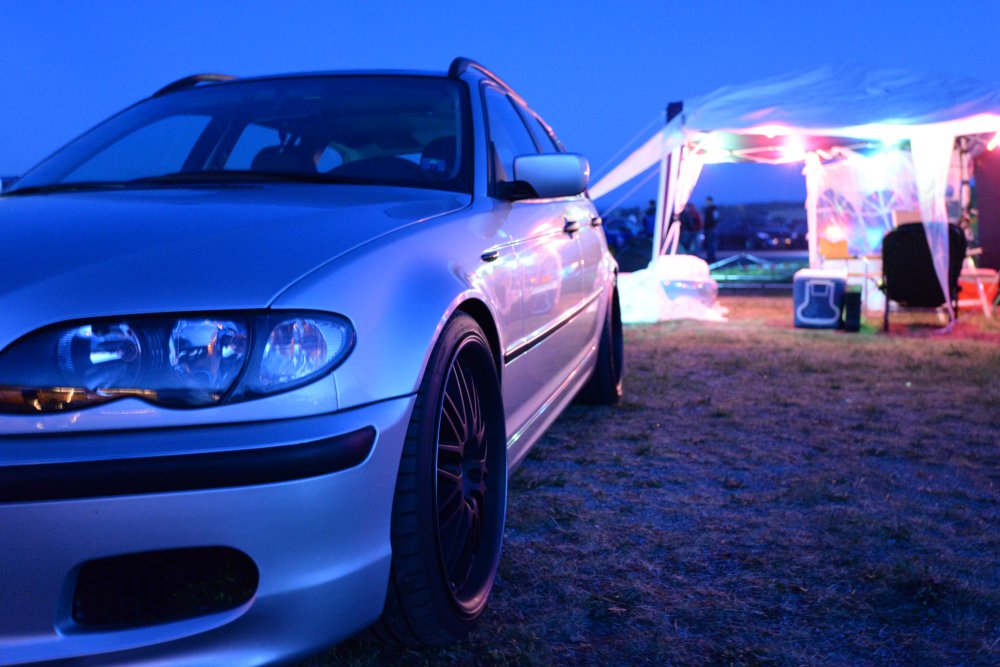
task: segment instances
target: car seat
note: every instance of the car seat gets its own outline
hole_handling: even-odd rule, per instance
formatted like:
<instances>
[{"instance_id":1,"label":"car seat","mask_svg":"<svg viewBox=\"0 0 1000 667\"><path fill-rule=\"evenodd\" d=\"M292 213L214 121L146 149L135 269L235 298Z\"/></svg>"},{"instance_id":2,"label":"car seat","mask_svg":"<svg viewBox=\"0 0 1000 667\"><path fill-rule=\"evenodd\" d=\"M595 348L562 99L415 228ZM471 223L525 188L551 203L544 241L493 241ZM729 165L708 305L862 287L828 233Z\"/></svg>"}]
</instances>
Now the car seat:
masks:
<instances>
[{"instance_id":1,"label":"car seat","mask_svg":"<svg viewBox=\"0 0 1000 667\"><path fill-rule=\"evenodd\" d=\"M457 163L456 156L457 141L454 136L437 137L429 142L423 150L420 162L421 171L424 177L429 180L448 180L454 176L454 169Z\"/></svg>"},{"instance_id":2,"label":"car seat","mask_svg":"<svg viewBox=\"0 0 1000 667\"><path fill-rule=\"evenodd\" d=\"M302 146L297 145L268 146L257 153L251 164L251 171L303 173L309 174L316 173L316 166L311 152Z\"/></svg>"},{"instance_id":3,"label":"car seat","mask_svg":"<svg viewBox=\"0 0 1000 667\"><path fill-rule=\"evenodd\" d=\"M411 181L417 181L421 179L421 171L420 167L407 159L395 156L380 156L345 163L327 172L332 176L342 176L351 178L368 179L376 182Z\"/></svg>"}]
</instances>

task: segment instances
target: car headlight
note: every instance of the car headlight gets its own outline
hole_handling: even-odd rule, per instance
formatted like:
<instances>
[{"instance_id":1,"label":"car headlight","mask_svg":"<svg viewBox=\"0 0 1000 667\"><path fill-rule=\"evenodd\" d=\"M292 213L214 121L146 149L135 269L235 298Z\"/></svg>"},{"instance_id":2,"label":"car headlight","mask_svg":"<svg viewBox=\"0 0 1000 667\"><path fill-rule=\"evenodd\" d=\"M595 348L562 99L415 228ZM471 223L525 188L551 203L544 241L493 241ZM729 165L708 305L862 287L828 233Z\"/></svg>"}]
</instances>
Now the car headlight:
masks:
<instances>
[{"instance_id":1,"label":"car headlight","mask_svg":"<svg viewBox=\"0 0 1000 667\"><path fill-rule=\"evenodd\" d=\"M274 311L257 313L191 314L174 317L136 317L106 318L49 327L23 337L0 354L0 412L32 413L74 410L131 396L169 407L197 407L240 401L285 391L320 379L345 359L354 345L354 329L345 318L327 313Z\"/></svg>"}]
</instances>

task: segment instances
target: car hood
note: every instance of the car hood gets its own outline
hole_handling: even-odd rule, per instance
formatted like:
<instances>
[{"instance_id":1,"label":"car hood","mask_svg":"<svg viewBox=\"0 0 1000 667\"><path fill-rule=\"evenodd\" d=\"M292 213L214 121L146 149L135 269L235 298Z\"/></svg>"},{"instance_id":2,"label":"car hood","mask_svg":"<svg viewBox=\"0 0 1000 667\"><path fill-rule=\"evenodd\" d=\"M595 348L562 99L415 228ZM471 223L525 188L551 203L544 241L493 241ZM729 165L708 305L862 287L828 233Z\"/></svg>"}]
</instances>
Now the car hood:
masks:
<instances>
[{"instance_id":1,"label":"car hood","mask_svg":"<svg viewBox=\"0 0 1000 667\"><path fill-rule=\"evenodd\" d=\"M306 274L358 246L401 227L466 206L471 199L466 195L421 189L372 186L266 184L230 187L78 192L0 198L0 348L29 331L54 322L107 315L267 307L277 295Z\"/></svg>"}]
</instances>

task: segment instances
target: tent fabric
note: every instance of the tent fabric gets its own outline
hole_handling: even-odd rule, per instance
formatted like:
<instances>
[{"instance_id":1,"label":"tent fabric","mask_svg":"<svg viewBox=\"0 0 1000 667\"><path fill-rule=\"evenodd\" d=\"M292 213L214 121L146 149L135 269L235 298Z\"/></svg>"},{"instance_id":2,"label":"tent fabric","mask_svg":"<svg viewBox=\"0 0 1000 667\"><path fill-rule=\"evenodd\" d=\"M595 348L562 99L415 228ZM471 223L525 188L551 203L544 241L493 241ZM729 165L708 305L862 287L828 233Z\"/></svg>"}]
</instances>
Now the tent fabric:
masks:
<instances>
[{"instance_id":1,"label":"tent fabric","mask_svg":"<svg viewBox=\"0 0 1000 667\"><path fill-rule=\"evenodd\" d=\"M710 275L708 264L701 258L689 255L678 254L659 257L645 269L620 275L618 285L623 322L632 323L652 323L671 320L690 319L713 321L725 321L728 310L717 302L717 285Z\"/></svg>"},{"instance_id":2,"label":"tent fabric","mask_svg":"<svg viewBox=\"0 0 1000 667\"><path fill-rule=\"evenodd\" d=\"M592 198L599 198L657 164L663 155L699 132L724 131L740 134L807 134L887 141L899 141L912 138L914 126L939 125L953 136L1000 131L1000 90L986 83L934 73L915 72L902 69L876 69L853 62L764 79L751 84L727 86L685 102L685 110L589 188Z\"/></svg>"},{"instance_id":3,"label":"tent fabric","mask_svg":"<svg viewBox=\"0 0 1000 667\"><path fill-rule=\"evenodd\" d=\"M807 228L808 239L818 239L818 198L822 188L824 173L821 161L816 153L810 153L805 156L805 164L803 172L806 182L806 188L807 196L805 205L807 216ZM808 243L810 267L819 266L819 254L818 243Z\"/></svg>"},{"instance_id":4,"label":"tent fabric","mask_svg":"<svg viewBox=\"0 0 1000 667\"><path fill-rule=\"evenodd\" d=\"M815 201L815 210L808 212L807 218L815 221L817 238L832 242L845 241L850 255L858 257L879 255L883 236L893 228L893 211L918 211L919 205L915 183L913 162L909 151L893 149L867 155L848 150L839 151L841 158L824 163L814 154L807 155L807 168L818 171L806 173L807 201Z\"/></svg>"},{"instance_id":5,"label":"tent fabric","mask_svg":"<svg viewBox=\"0 0 1000 667\"><path fill-rule=\"evenodd\" d=\"M704 158L685 147L682 152L678 173L677 186L673 207L673 211L678 213L684 209L699 178L704 164Z\"/></svg>"},{"instance_id":6,"label":"tent fabric","mask_svg":"<svg viewBox=\"0 0 1000 667\"><path fill-rule=\"evenodd\" d=\"M920 211L935 269L943 294L949 294L949 264L948 217L943 193L947 187L955 137L947 131L934 128L920 128L919 132L911 137L911 145ZM950 300L948 304L949 313L954 317Z\"/></svg>"},{"instance_id":7,"label":"tent fabric","mask_svg":"<svg viewBox=\"0 0 1000 667\"><path fill-rule=\"evenodd\" d=\"M673 255L677 252L680 236L679 222L675 220L675 214L679 214L688 202L691 194L700 176L704 162L703 158L686 147L676 147L671 153L669 187L666 191L666 205L658 203L656 237L663 240L658 246L654 243L651 261L663 254ZM662 230L665 222L666 229ZM659 210L665 206L666 210Z\"/></svg>"},{"instance_id":8,"label":"tent fabric","mask_svg":"<svg viewBox=\"0 0 1000 667\"><path fill-rule=\"evenodd\" d=\"M682 145L677 145L672 147L661 164L661 173L666 170L667 178L663 180L663 189L659 192L658 197L655 226L656 238L652 245L651 261L664 253L666 241L670 238L670 222L673 217L673 203L676 198L679 178L680 174L679 169L681 159ZM675 250L671 249L668 254L673 254Z\"/></svg>"},{"instance_id":9,"label":"tent fabric","mask_svg":"<svg viewBox=\"0 0 1000 667\"><path fill-rule=\"evenodd\" d=\"M989 84L943 74L869 67L854 62L764 79L747 85L726 86L685 103L685 109L589 189L595 200L631 180L679 148L698 143L714 132L775 138L776 151L793 144L780 139L794 137L845 138L890 144L909 141L921 214L940 280L946 290L948 249L945 199L954 141L957 136L1000 132L1000 90ZM677 175L698 175L701 165L687 171L672 164L666 201L668 209L660 220L669 220L671 205L688 196L695 183L686 178L682 188L674 185ZM815 263L817 195L811 191L806 202L810 228L810 259ZM819 175L807 149L786 161L806 161L806 182L816 184ZM733 160L732 151L703 151L697 154L705 164ZM660 239L667 232L658 228Z\"/></svg>"},{"instance_id":10,"label":"tent fabric","mask_svg":"<svg viewBox=\"0 0 1000 667\"><path fill-rule=\"evenodd\" d=\"M881 139L888 135L908 139L907 126L947 123L1000 112L1000 90L982 82L937 73L919 72L897 68L874 68L857 63L844 63L762 80L747 86L727 86L691 101L684 125L705 130L734 130L773 125L829 135Z\"/></svg>"},{"instance_id":11,"label":"tent fabric","mask_svg":"<svg viewBox=\"0 0 1000 667\"><path fill-rule=\"evenodd\" d=\"M670 133L663 129L657 131L637 149L611 170L597 182L589 187L590 197L597 199L614 190L660 162L663 158L684 143L684 135L676 125Z\"/></svg>"}]
</instances>

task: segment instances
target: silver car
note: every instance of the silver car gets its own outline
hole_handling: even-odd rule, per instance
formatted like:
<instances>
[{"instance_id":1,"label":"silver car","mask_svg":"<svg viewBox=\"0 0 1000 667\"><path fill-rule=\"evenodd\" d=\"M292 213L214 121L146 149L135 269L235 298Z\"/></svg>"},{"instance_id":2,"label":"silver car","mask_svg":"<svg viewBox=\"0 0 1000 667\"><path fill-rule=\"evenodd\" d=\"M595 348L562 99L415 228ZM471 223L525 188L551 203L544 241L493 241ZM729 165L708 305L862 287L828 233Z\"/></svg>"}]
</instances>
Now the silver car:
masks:
<instances>
[{"instance_id":1,"label":"silver car","mask_svg":"<svg viewBox=\"0 0 1000 667\"><path fill-rule=\"evenodd\" d=\"M589 196L587 161L566 151L548 126L500 79L473 61L458 58L447 73L341 72L237 79L203 74L173 83L86 133L18 179L0 199L0 664L83 658L103 663L260 664L308 654L373 625L384 638L415 645L450 642L466 634L486 605L498 567L507 499L507 475L576 395L592 403L615 403L621 395L622 343L614 263Z\"/></svg>"}]
</instances>

